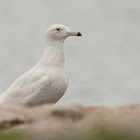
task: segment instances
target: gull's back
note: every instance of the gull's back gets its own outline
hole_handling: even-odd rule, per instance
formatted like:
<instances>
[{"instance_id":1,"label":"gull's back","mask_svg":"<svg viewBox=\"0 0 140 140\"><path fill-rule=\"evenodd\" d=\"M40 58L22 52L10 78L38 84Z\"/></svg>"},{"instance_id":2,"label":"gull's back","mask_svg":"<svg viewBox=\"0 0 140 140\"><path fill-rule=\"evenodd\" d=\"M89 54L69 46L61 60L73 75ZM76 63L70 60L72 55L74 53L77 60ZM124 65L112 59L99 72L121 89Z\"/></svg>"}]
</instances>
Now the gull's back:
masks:
<instances>
[{"instance_id":1,"label":"gull's back","mask_svg":"<svg viewBox=\"0 0 140 140\"><path fill-rule=\"evenodd\" d=\"M27 72L16 80L7 90L6 92L1 95L0 99L0 103L9 104L19 104L34 105L46 103L54 103L58 101L62 96L65 92L68 84L67 81L67 77L64 71L65 70L51 69L47 70L49 71L44 71L40 69L31 69L31 70Z\"/></svg>"}]
</instances>

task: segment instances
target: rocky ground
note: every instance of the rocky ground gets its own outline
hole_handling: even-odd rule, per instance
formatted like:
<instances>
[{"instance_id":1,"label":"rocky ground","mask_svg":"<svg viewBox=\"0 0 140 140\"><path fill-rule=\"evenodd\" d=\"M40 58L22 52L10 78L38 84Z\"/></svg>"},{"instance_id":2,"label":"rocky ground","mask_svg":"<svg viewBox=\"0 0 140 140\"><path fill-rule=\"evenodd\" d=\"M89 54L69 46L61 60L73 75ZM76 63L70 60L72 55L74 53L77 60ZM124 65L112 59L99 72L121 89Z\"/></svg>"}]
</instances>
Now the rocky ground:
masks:
<instances>
[{"instance_id":1,"label":"rocky ground","mask_svg":"<svg viewBox=\"0 0 140 140\"><path fill-rule=\"evenodd\" d=\"M122 135L122 132L127 133L126 140L128 136L130 138L130 133L133 134L132 140L140 139L139 135L140 125L140 104L126 106L113 109L106 107L86 107L76 104L66 106L48 105L44 105L33 107L16 106L0 105L0 126L1 130L0 139L6 137L4 136L10 137L10 140L12 139L12 136L17 138L13 138L14 140L19 139L22 134L22 139L45 140L79 140L77 139L84 140L82 139L90 140L94 137L101 132L103 135L110 137L110 135L108 136L108 132L112 131L111 136L116 136L118 133ZM138 136L135 138L133 137ZM114 137L111 138L114 139Z\"/></svg>"}]
</instances>

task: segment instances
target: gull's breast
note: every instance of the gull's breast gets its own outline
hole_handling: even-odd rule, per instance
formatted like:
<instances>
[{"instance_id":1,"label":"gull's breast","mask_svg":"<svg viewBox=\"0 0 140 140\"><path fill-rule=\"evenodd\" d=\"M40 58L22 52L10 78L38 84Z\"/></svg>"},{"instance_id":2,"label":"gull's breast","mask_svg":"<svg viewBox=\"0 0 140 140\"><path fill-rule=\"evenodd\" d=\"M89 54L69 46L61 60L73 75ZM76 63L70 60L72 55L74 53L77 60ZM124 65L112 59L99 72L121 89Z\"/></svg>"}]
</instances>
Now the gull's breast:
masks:
<instances>
[{"instance_id":1,"label":"gull's breast","mask_svg":"<svg viewBox=\"0 0 140 140\"><path fill-rule=\"evenodd\" d=\"M45 87L44 88L45 93L44 98L46 103L55 103L63 96L67 89L68 85L68 80L67 76L65 72L54 72L50 74L49 79L49 85L48 85Z\"/></svg>"}]
</instances>

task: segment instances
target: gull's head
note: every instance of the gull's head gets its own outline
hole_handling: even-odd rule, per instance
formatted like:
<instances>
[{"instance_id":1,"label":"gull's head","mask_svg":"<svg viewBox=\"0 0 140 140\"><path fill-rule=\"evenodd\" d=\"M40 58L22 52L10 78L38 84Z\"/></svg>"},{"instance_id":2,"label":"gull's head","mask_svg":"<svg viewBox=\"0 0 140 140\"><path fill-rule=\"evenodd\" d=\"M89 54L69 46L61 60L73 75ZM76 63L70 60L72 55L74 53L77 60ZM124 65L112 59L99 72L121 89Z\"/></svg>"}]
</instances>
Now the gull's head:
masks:
<instances>
[{"instance_id":1,"label":"gull's head","mask_svg":"<svg viewBox=\"0 0 140 140\"><path fill-rule=\"evenodd\" d=\"M74 32L72 31L67 27L63 25L59 24L54 24L56 25L52 25L52 26L48 28L47 35L47 39L52 40L50 41L54 41L57 40L55 41L64 40L68 37L71 36L82 36L80 32Z\"/></svg>"}]
</instances>

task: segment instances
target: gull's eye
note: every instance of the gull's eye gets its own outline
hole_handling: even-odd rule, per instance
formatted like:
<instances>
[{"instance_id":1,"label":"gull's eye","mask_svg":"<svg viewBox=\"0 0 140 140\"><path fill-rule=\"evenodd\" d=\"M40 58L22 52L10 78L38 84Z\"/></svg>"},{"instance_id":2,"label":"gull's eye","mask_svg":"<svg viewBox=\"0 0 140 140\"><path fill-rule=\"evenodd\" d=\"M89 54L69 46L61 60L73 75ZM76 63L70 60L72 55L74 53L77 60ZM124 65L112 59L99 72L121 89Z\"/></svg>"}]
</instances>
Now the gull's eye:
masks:
<instances>
[{"instance_id":1,"label":"gull's eye","mask_svg":"<svg viewBox=\"0 0 140 140\"><path fill-rule=\"evenodd\" d=\"M60 28L55 29L58 31L60 31Z\"/></svg>"}]
</instances>

